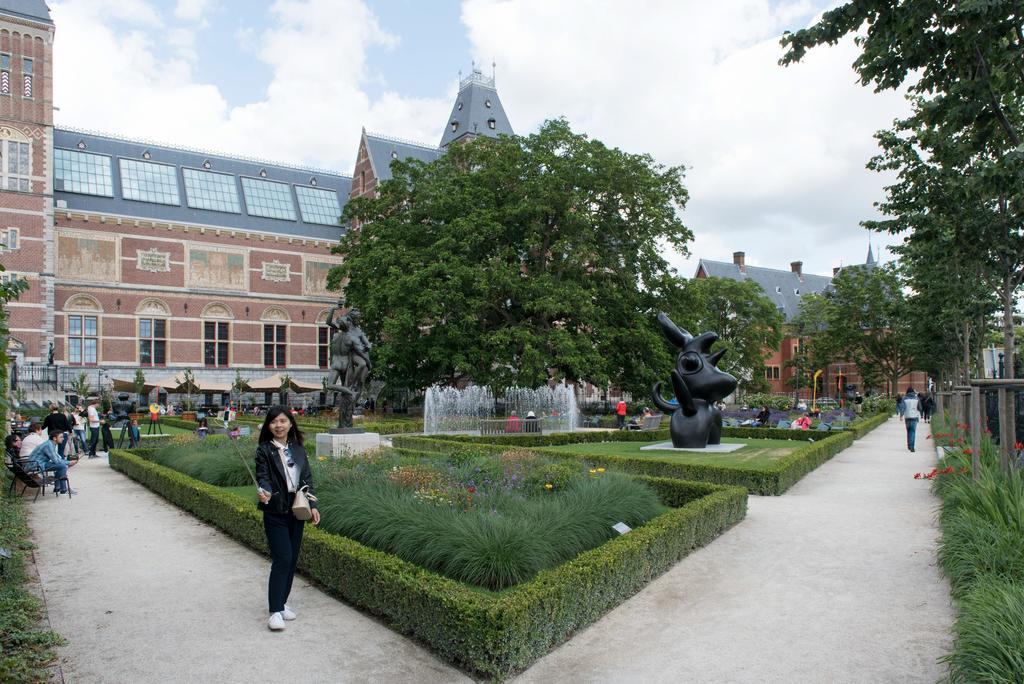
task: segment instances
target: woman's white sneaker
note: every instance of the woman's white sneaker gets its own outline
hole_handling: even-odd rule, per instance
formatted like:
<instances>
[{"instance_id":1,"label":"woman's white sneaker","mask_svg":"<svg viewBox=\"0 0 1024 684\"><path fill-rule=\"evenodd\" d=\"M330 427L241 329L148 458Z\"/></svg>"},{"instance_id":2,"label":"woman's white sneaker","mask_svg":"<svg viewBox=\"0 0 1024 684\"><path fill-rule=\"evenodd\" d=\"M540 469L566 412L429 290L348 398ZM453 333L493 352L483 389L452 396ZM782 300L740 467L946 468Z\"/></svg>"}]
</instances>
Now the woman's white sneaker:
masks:
<instances>
[{"instance_id":1,"label":"woman's white sneaker","mask_svg":"<svg viewBox=\"0 0 1024 684\"><path fill-rule=\"evenodd\" d=\"M273 631L279 631L285 629L285 623L281 612L276 612L271 614L268 620L268 628Z\"/></svg>"},{"instance_id":2,"label":"woman's white sneaker","mask_svg":"<svg viewBox=\"0 0 1024 684\"><path fill-rule=\"evenodd\" d=\"M282 612L280 613L284 620L288 621L295 620L297 616L295 612L286 604L285 605Z\"/></svg>"}]
</instances>

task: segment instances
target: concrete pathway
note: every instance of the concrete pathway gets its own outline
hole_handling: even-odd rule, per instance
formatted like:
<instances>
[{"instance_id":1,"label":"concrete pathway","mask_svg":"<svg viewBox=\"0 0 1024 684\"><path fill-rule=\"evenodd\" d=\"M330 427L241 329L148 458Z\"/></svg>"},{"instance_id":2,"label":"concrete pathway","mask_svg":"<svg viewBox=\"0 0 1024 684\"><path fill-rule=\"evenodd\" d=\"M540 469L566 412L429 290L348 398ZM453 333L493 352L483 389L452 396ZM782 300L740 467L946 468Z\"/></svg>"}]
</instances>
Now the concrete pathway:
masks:
<instances>
[{"instance_id":1,"label":"concrete pathway","mask_svg":"<svg viewBox=\"0 0 1024 684\"><path fill-rule=\"evenodd\" d=\"M937 501L926 481L912 479L915 472L931 469L937 457L926 424L919 425L916 453L907 451L904 425L894 418L810 474L781 497L750 497L748 518L708 546L700 549L618 608L537 663L520 678L520 682L935 682L945 673L935 660L950 650L953 615L948 585L935 562Z\"/></svg>"},{"instance_id":2,"label":"concrete pathway","mask_svg":"<svg viewBox=\"0 0 1024 684\"><path fill-rule=\"evenodd\" d=\"M266 629L266 585L270 562L117 472L102 457L83 461L68 473L77 497L50 497L27 505L38 548L34 556L52 627L70 641L60 652L65 682L256 682L273 680L295 682L467 682L471 680L418 645L370 617L330 597L297 575L290 603L300 616L282 634Z\"/></svg>"},{"instance_id":3,"label":"concrete pathway","mask_svg":"<svg viewBox=\"0 0 1024 684\"><path fill-rule=\"evenodd\" d=\"M841 682L936 681L943 672L934 659L948 651L953 616L946 585L934 563L936 503L926 482L914 480L912 473L930 468L936 457L922 425L916 454L906 452L901 423L893 419L805 478L782 497L751 497L748 518L710 545L697 552L519 677L522 682ZM265 630L265 585L269 562L107 467L105 459L94 459L71 470L71 481L80 494L71 500L50 498L28 505L38 547L35 559L53 627L71 641L62 651L63 675L68 682L120 682L253 681L282 676L300 681L469 682L463 674L436 659L429 651L296 578L292 602L301 616L281 635Z\"/></svg>"}]
</instances>

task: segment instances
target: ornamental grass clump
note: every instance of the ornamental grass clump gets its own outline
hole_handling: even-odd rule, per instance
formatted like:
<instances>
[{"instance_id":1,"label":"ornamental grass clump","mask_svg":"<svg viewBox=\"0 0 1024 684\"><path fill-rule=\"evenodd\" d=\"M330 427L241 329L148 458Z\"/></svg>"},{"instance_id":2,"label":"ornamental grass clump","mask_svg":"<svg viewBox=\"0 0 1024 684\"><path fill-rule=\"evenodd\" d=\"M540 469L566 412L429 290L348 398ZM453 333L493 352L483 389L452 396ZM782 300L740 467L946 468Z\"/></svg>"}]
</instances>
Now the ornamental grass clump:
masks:
<instances>
[{"instance_id":1,"label":"ornamental grass clump","mask_svg":"<svg viewBox=\"0 0 1024 684\"><path fill-rule=\"evenodd\" d=\"M394 455L390 467L362 468L339 466L326 475L318 490L321 528L353 539L459 581L498 591L530 579L539 571L556 566L618 535L611 526L621 521L634 528L666 510L650 488L624 475L511 452L507 455L461 459L458 464L440 459L416 459Z\"/></svg>"},{"instance_id":2,"label":"ornamental grass clump","mask_svg":"<svg viewBox=\"0 0 1024 684\"><path fill-rule=\"evenodd\" d=\"M149 457L153 462L172 468L201 481L218 486L243 486L252 482L239 454L248 459L251 468L257 442L252 438L231 440L225 435L212 435L204 439L174 440L169 444L153 452Z\"/></svg>"}]
</instances>

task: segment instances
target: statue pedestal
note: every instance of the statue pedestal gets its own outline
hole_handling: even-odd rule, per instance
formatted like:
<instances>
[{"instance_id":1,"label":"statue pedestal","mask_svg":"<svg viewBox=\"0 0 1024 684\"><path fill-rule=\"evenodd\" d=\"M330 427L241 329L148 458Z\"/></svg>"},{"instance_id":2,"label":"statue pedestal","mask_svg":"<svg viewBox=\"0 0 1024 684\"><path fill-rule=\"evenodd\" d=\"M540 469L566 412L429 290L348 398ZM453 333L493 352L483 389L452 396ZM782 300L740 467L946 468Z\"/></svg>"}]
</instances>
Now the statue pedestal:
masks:
<instances>
[{"instance_id":1,"label":"statue pedestal","mask_svg":"<svg viewBox=\"0 0 1024 684\"><path fill-rule=\"evenodd\" d=\"M671 441L640 447L640 450L647 451L664 451L687 452L720 453L728 453L743 448L747 444L739 443L725 443L714 445L708 445L704 447L686 447L676 448Z\"/></svg>"},{"instance_id":2,"label":"statue pedestal","mask_svg":"<svg viewBox=\"0 0 1024 684\"><path fill-rule=\"evenodd\" d=\"M332 433L317 433L316 438L316 457L325 456L335 458L351 456L366 451L377 449L382 445L379 433L371 432L364 432L338 434Z\"/></svg>"}]
</instances>

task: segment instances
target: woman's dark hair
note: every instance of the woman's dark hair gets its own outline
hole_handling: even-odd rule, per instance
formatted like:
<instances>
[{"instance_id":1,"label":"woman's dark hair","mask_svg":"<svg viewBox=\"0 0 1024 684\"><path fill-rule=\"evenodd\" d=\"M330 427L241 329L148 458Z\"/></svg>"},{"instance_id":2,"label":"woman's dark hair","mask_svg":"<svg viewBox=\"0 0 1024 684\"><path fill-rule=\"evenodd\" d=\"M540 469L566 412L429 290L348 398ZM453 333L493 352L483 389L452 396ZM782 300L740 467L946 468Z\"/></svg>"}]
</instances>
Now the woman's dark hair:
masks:
<instances>
[{"instance_id":1,"label":"woman's dark hair","mask_svg":"<svg viewBox=\"0 0 1024 684\"><path fill-rule=\"evenodd\" d=\"M63 431L58 428L51 428L48 432L48 440L52 440L59 435L63 434Z\"/></svg>"},{"instance_id":2,"label":"woman's dark hair","mask_svg":"<svg viewBox=\"0 0 1024 684\"><path fill-rule=\"evenodd\" d=\"M33 433L41 430L42 426L40 423L32 421L30 424L28 429L30 433Z\"/></svg>"},{"instance_id":3,"label":"woman's dark hair","mask_svg":"<svg viewBox=\"0 0 1024 684\"><path fill-rule=\"evenodd\" d=\"M273 435L269 428L270 423L282 414L287 416L291 423L287 438L288 443L292 443L302 445L304 441L303 433L299 429L295 419L291 412L287 407L280 405L276 405L269 408L259 434L258 442L262 444L273 440Z\"/></svg>"},{"instance_id":4,"label":"woman's dark hair","mask_svg":"<svg viewBox=\"0 0 1024 684\"><path fill-rule=\"evenodd\" d=\"M14 448L14 442L20 438L20 436L13 433L6 436L4 444L6 449L11 450Z\"/></svg>"}]
</instances>

